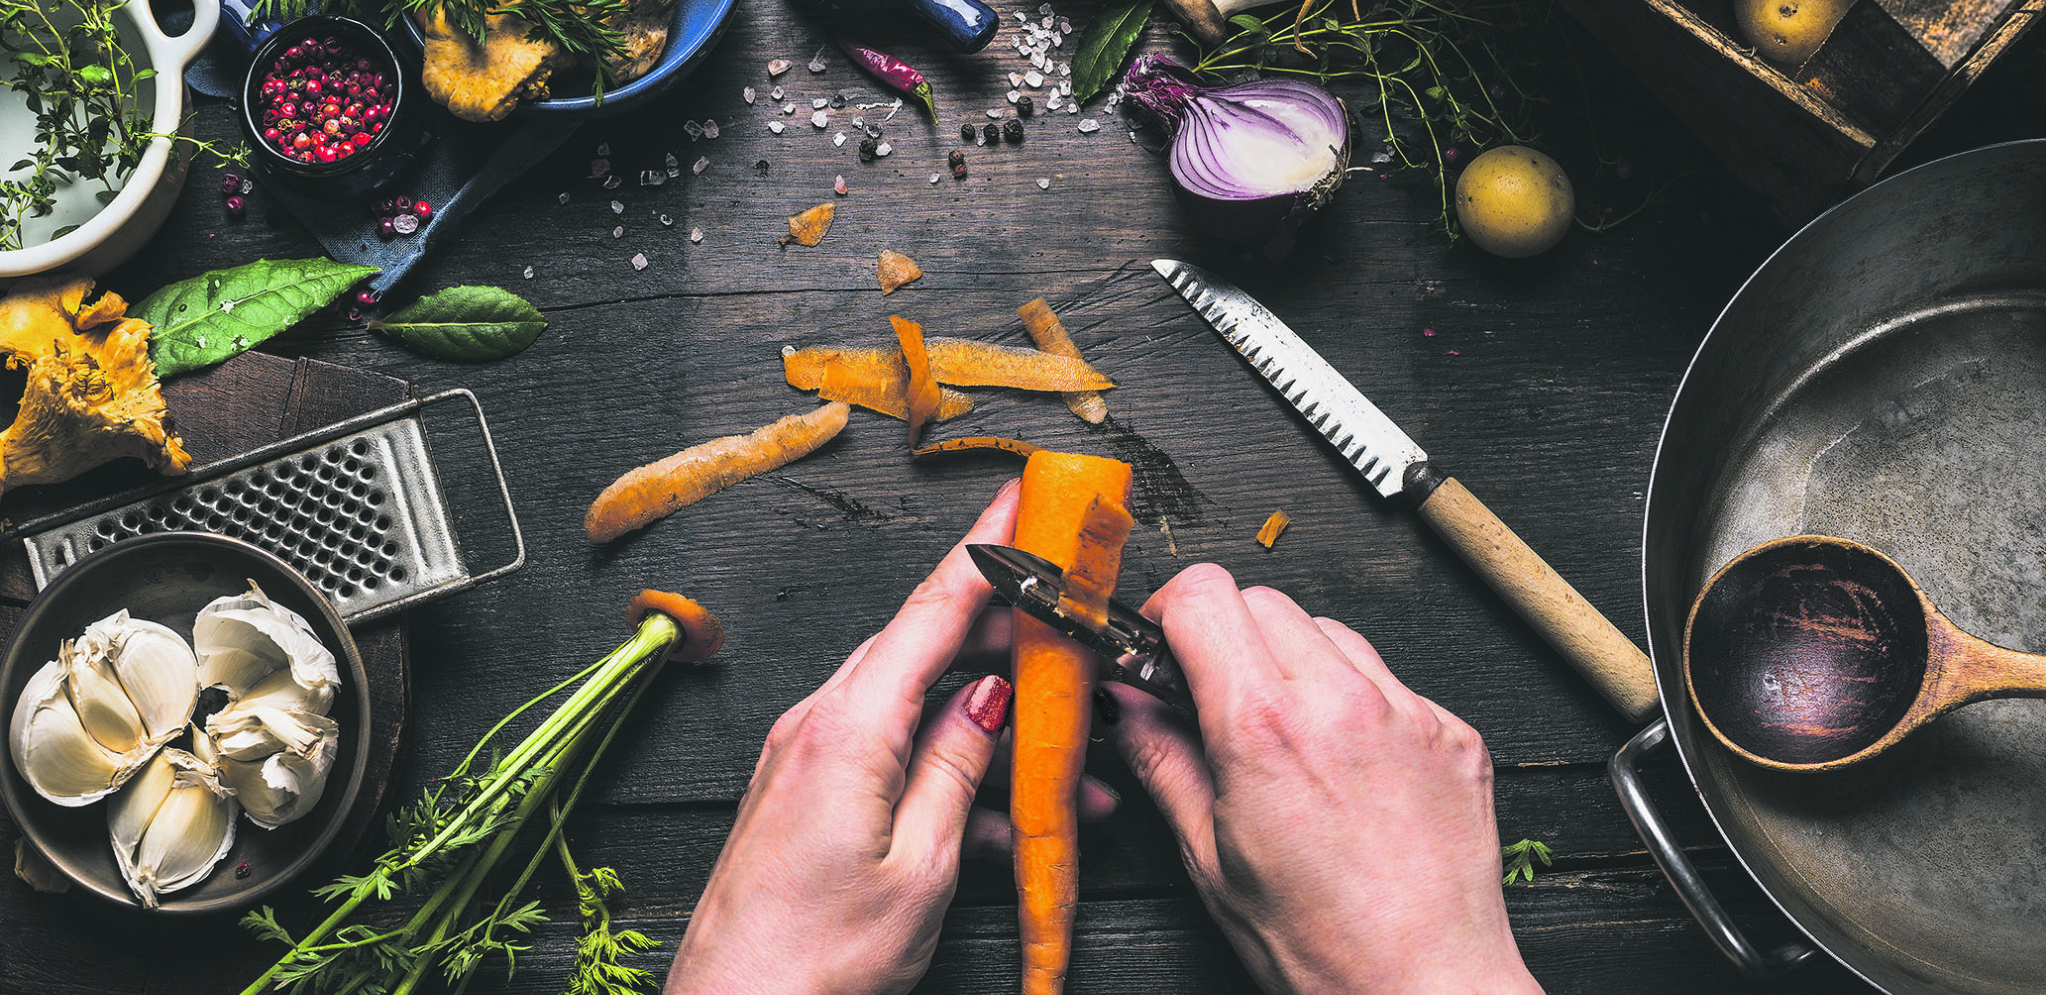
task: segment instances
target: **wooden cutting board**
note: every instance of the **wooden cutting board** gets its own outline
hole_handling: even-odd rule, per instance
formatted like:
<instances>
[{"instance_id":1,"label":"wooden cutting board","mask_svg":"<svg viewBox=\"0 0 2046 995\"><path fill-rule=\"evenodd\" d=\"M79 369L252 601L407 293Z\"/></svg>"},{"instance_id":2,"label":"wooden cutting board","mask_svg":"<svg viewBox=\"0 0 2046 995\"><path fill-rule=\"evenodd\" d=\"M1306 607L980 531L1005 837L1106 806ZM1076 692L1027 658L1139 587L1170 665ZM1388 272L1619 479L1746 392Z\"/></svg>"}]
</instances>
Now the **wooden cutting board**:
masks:
<instances>
[{"instance_id":1,"label":"wooden cutting board","mask_svg":"<svg viewBox=\"0 0 2046 995\"><path fill-rule=\"evenodd\" d=\"M411 397L410 385L402 380L313 360L284 358L251 351L210 369L174 378L164 384L165 400L176 430L197 467ZM307 881L325 878L352 853L381 806L407 712L409 688L405 615L401 613L351 627L368 676L373 726L361 743L368 754L364 780L340 835L321 864L310 870ZM61 485L19 489L0 497L0 512L13 521L25 521L160 479L135 460L122 460ZM9 633L36 590L22 543L10 540L0 550L0 637Z\"/></svg>"}]
</instances>

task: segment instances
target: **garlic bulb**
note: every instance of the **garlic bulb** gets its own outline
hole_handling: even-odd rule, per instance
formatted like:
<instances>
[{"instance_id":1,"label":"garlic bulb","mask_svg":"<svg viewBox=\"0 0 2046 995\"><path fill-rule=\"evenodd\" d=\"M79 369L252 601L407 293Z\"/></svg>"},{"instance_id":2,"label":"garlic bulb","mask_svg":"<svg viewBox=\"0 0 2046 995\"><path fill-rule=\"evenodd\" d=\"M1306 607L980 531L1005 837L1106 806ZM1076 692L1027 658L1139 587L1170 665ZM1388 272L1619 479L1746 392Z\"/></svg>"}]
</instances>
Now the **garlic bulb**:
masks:
<instances>
[{"instance_id":1,"label":"garlic bulb","mask_svg":"<svg viewBox=\"0 0 2046 995\"><path fill-rule=\"evenodd\" d=\"M17 768L40 795L56 804L73 807L91 804L122 786L165 742L177 735L191 715L199 688L194 655L178 634L157 623L132 618L123 610L90 625L79 638L59 644L59 657L32 675L16 704L10 729L10 745Z\"/></svg>"},{"instance_id":2,"label":"garlic bulb","mask_svg":"<svg viewBox=\"0 0 2046 995\"><path fill-rule=\"evenodd\" d=\"M302 816L318 803L338 751L339 724L326 716L261 707L246 707L246 700L208 718L207 729L220 751L219 769L222 782L235 793L253 823L271 830Z\"/></svg>"},{"instance_id":3,"label":"garlic bulb","mask_svg":"<svg viewBox=\"0 0 2046 995\"><path fill-rule=\"evenodd\" d=\"M187 887L204 878L232 847L238 806L234 797L220 782L211 764L183 750L165 749L156 754L133 781L109 803L109 825L116 862L124 880L145 908L156 908L159 895Z\"/></svg>"},{"instance_id":4,"label":"garlic bulb","mask_svg":"<svg viewBox=\"0 0 2046 995\"><path fill-rule=\"evenodd\" d=\"M302 616L270 600L252 581L248 593L216 599L198 612L193 631L201 686L224 688L233 702L253 696L267 699L272 705L323 715L328 711L340 676L334 654L325 648Z\"/></svg>"}]
</instances>

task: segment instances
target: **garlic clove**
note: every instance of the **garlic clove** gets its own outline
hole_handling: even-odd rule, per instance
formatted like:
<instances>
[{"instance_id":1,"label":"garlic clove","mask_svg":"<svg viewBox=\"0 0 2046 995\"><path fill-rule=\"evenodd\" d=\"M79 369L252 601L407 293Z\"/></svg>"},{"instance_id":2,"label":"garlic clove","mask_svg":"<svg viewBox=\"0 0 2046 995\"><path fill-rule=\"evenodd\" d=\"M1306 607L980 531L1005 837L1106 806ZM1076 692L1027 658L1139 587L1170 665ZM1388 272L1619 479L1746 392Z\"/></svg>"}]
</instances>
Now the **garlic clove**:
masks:
<instances>
[{"instance_id":1,"label":"garlic clove","mask_svg":"<svg viewBox=\"0 0 2046 995\"><path fill-rule=\"evenodd\" d=\"M256 683L241 695L235 704L253 707L259 706L322 715L329 713L335 693L335 684L325 684L310 688L299 684L288 667L279 669Z\"/></svg>"},{"instance_id":2,"label":"garlic clove","mask_svg":"<svg viewBox=\"0 0 2046 995\"><path fill-rule=\"evenodd\" d=\"M197 659L191 647L173 630L157 622L131 618L124 609L88 627L78 643L90 646L105 645L104 659L140 715L147 740L159 744L176 735L190 719L200 688L197 678Z\"/></svg>"},{"instance_id":3,"label":"garlic clove","mask_svg":"<svg viewBox=\"0 0 2046 995\"><path fill-rule=\"evenodd\" d=\"M135 749L148 739L142 716L112 670L111 662L105 654L76 648L76 643L60 645L59 665L63 673L66 693L85 731L102 746L116 753L126 753Z\"/></svg>"},{"instance_id":4,"label":"garlic clove","mask_svg":"<svg viewBox=\"0 0 2046 995\"><path fill-rule=\"evenodd\" d=\"M338 662L301 615L270 600L252 581L247 594L220 598L201 609L194 623L194 643L200 666L201 686L226 688L231 700L238 700L279 670L288 670L294 682L309 690L331 689L339 684Z\"/></svg>"},{"instance_id":5,"label":"garlic clove","mask_svg":"<svg viewBox=\"0 0 2046 995\"><path fill-rule=\"evenodd\" d=\"M136 757L106 748L87 731L68 693L67 670L60 661L50 662L31 676L16 704L10 727L10 747L17 769L39 795L60 806L77 807L96 802L121 786L147 758L146 752Z\"/></svg>"},{"instance_id":6,"label":"garlic clove","mask_svg":"<svg viewBox=\"0 0 2046 995\"><path fill-rule=\"evenodd\" d=\"M204 728L224 757L240 761L256 761L279 752L288 752L307 757L317 749L322 738L338 735L338 722L325 716L262 706L252 706L237 702L208 717Z\"/></svg>"},{"instance_id":7,"label":"garlic clove","mask_svg":"<svg viewBox=\"0 0 2046 995\"><path fill-rule=\"evenodd\" d=\"M126 789L115 796L109 806L109 827L117 865L129 887L146 909L157 907L160 895L189 886L203 879L232 848L238 805L232 793L222 785L212 765L185 751L167 748L158 753Z\"/></svg>"},{"instance_id":8,"label":"garlic clove","mask_svg":"<svg viewBox=\"0 0 2046 995\"><path fill-rule=\"evenodd\" d=\"M302 817L319 802L338 750L338 725L322 729L322 734L311 750L303 754L288 749L253 762L222 759L221 779L235 794L252 822L266 829L273 829Z\"/></svg>"}]
</instances>

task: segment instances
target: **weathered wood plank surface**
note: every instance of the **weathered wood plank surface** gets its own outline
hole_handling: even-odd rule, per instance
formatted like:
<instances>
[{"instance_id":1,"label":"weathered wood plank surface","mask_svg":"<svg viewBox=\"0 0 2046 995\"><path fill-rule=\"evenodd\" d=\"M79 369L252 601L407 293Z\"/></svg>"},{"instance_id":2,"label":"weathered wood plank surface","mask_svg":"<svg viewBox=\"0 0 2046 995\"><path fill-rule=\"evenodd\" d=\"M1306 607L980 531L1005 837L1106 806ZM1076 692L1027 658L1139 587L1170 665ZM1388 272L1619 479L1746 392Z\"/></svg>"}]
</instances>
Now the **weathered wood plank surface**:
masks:
<instances>
[{"instance_id":1,"label":"weathered wood plank surface","mask_svg":"<svg viewBox=\"0 0 2046 995\"><path fill-rule=\"evenodd\" d=\"M996 458L911 465L898 423L862 414L825 450L601 549L580 528L586 501L618 473L708 437L746 430L814 403L781 382L781 345L884 340L891 312L941 333L1024 342L1013 308L1040 294L1057 306L1083 351L1116 380L1108 426L1086 427L1054 400L993 393L941 435L991 432L1125 458L1138 467L1138 530L1126 558L1125 593L1146 591L1203 558L1353 624L1377 643L1400 676L1480 729L1497 761L1501 834L1547 840L1563 865L1508 893L1528 962L1553 992L1868 991L1830 963L1772 989L1742 981L1711 947L1642 851L1603 774L1630 729L1413 516L1378 499L1147 268L1155 255L1184 257L1235 278L1294 325L1630 635L1640 638L1640 505L1664 412L1689 357L1725 300L1779 239L1753 195L1713 172L1665 185L1704 155L1573 27L1559 26L1584 75L1552 93L1561 110L1552 137L1592 214L1662 192L1637 218L1605 234L1575 233L1547 257L1509 264L1441 236L1432 192L1358 173L1284 268L1194 233L1172 201L1161 163L1114 126L1081 135L1075 116L1040 114L1023 146L969 149L971 178L930 183L964 123L1003 103L1014 52L950 58L915 38L896 47L933 76L942 110L938 125L903 112L885 126L894 154L868 165L807 123L810 98L846 90L862 103L878 94L830 51L823 75L802 69L823 36L775 2L747 2L704 69L653 108L593 124L482 210L392 300L459 283L501 283L545 309L551 327L518 358L479 366L424 361L338 317L320 318L268 347L409 380L417 393L465 385L489 412L531 552L522 572L409 615L414 703L390 793L401 799L450 766L498 716L621 640L625 598L644 585L683 590L719 612L728 647L711 665L664 674L572 828L584 861L620 869L629 923L672 943L705 881L768 726L887 618L1014 467ZM1251 992L1177 864L1161 819L1107 750L1089 764L1130 799L1123 815L1088 832L1073 992ZM160 921L107 910L79 896L36 896L12 878L0 882L0 993L235 991L273 955L222 920ZM259 190L245 219L226 218L211 170L196 170L169 224L138 260L103 281L133 299L169 280L256 257L311 256L317 243ZM1015 985L1014 898L1001 867L969 867L925 992L1001 991ZM1789 930L1729 856L1672 758L1652 773L1660 800L1742 921L1779 940ZM513 978L491 975L476 990L557 992L572 947L566 928L546 929ZM850 187L830 236L814 249L776 245L787 215L826 199L838 174ZM886 245L918 259L924 280L884 300L874 286L874 254ZM779 82L802 110L771 134L765 62L798 62ZM1268 552L1251 537L1272 507L1291 512L1293 528ZM627 184L608 192L587 176L600 143ZM674 152L684 175L656 188L630 182ZM475 452L438 452L450 479L483 471ZM681 121L718 120L721 138L690 142ZM206 104L194 125L224 135L227 110ZM1599 158L1630 160L1636 180L1614 183Z\"/></svg>"}]
</instances>

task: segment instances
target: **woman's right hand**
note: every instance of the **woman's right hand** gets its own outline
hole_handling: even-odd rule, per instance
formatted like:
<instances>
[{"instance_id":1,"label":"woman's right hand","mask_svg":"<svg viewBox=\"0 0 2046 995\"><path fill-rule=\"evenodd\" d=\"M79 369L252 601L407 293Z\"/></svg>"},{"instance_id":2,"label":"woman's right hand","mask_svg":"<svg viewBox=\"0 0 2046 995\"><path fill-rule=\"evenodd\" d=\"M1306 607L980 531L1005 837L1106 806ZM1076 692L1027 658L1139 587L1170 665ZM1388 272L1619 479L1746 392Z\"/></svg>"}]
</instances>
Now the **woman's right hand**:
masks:
<instances>
[{"instance_id":1,"label":"woman's right hand","mask_svg":"<svg viewBox=\"0 0 2046 995\"><path fill-rule=\"evenodd\" d=\"M1454 715L1401 685L1367 641L1339 621L1311 617L1285 595L1265 587L1239 591L1231 575L1205 563L1185 570L1153 595L1143 612L1161 623L1198 703L1198 733L1162 702L1126 686L1109 685L1121 712L1114 729L1121 752L1173 827L1186 866L1205 903L1257 980L1272 993L1397 992L1539 992L1518 953L1504 905L1489 756L1479 735Z\"/></svg>"}]
</instances>

